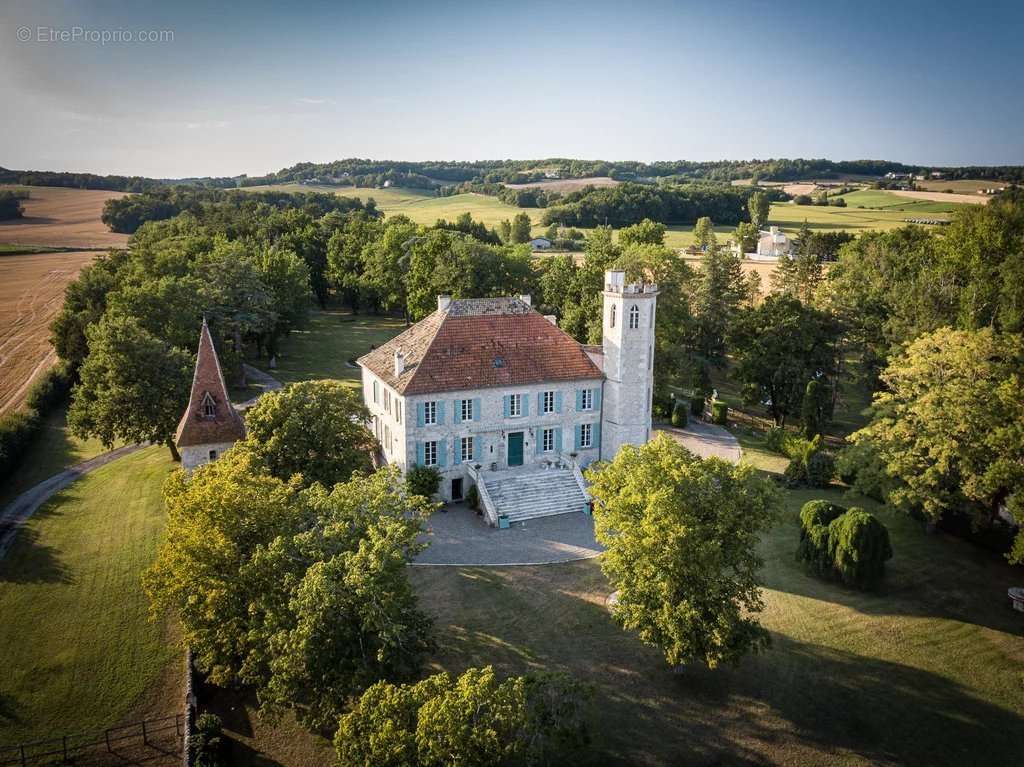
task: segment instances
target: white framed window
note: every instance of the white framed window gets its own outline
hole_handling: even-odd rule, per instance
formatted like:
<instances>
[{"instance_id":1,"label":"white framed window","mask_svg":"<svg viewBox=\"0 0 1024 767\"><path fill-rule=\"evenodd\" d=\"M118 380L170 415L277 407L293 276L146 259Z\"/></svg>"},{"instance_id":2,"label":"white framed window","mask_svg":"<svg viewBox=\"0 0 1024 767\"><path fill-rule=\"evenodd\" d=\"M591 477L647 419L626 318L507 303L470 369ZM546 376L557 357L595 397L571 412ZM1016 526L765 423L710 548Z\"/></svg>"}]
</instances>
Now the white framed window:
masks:
<instances>
[{"instance_id":1,"label":"white framed window","mask_svg":"<svg viewBox=\"0 0 1024 767\"><path fill-rule=\"evenodd\" d=\"M639 307L635 304L630 308L629 315L629 329L639 329Z\"/></svg>"},{"instance_id":2,"label":"white framed window","mask_svg":"<svg viewBox=\"0 0 1024 767\"><path fill-rule=\"evenodd\" d=\"M583 389L581 392L581 410L593 410L593 389Z\"/></svg>"},{"instance_id":3,"label":"white framed window","mask_svg":"<svg viewBox=\"0 0 1024 767\"><path fill-rule=\"evenodd\" d=\"M465 422L474 420L473 405L473 399L462 399L460 405L460 415L461 421Z\"/></svg>"},{"instance_id":4,"label":"white framed window","mask_svg":"<svg viewBox=\"0 0 1024 767\"><path fill-rule=\"evenodd\" d=\"M592 448L592 424L587 423L580 426L580 448Z\"/></svg>"},{"instance_id":5,"label":"white framed window","mask_svg":"<svg viewBox=\"0 0 1024 767\"><path fill-rule=\"evenodd\" d=\"M616 313L617 309L615 304L612 304L610 311L610 327L614 328L616 323Z\"/></svg>"},{"instance_id":6,"label":"white framed window","mask_svg":"<svg viewBox=\"0 0 1024 767\"><path fill-rule=\"evenodd\" d=\"M391 433L389 425L385 425L384 428L384 445L383 445L385 452L390 452L391 446Z\"/></svg>"},{"instance_id":7,"label":"white framed window","mask_svg":"<svg viewBox=\"0 0 1024 767\"><path fill-rule=\"evenodd\" d=\"M473 460L473 437L462 437L460 441L460 460L463 462L469 462Z\"/></svg>"},{"instance_id":8,"label":"white framed window","mask_svg":"<svg viewBox=\"0 0 1024 767\"><path fill-rule=\"evenodd\" d=\"M424 443L424 465L429 466L435 466L438 462L438 443L435 441L429 441Z\"/></svg>"},{"instance_id":9,"label":"white framed window","mask_svg":"<svg viewBox=\"0 0 1024 767\"><path fill-rule=\"evenodd\" d=\"M554 449L554 429L550 428L542 429L542 448L543 452L552 452Z\"/></svg>"},{"instance_id":10,"label":"white framed window","mask_svg":"<svg viewBox=\"0 0 1024 767\"><path fill-rule=\"evenodd\" d=\"M542 399L542 412L546 414L553 413L555 412L555 391L544 391Z\"/></svg>"},{"instance_id":11,"label":"white framed window","mask_svg":"<svg viewBox=\"0 0 1024 767\"><path fill-rule=\"evenodd\" d=\"M435 425L437 422L437 405L436 401L429 401L424 403L424 425ZM436 444L435 446L435 452L436 450Z\"/></svg>"},{"instance_id":12,"label":"white framed window","mask_svg":"<svg viewBox=\"0 0 1024 767\"><path fill-rule=\"evenodd\" d=\"M396 397L395 404L395 417L396 423L401 424L402 422L402 404L400 400Z\"/></svg>"},{"instance_id":13,"label":"white framed window","mask_svg":"<svg viewBox=\"0 0 1024 767\"><path fill-rule=\"evenodd\" d=\"M509 417L518 417L522 415L522 394L512 394L509 399Z\"/></svg>"},{"instance_id":14,"label":"white framed window","mask_svg":"<svg viewBox=\"0 0 1024 767\"><path fill-rule=\"evenodd\" d=\"M390 391L386 389L384 392L384 407L387 412L391 413L391 400Z\"/></svg>"},{"instance_id":15,"label":"white framed window","mask_svg":"<svg viewBox=\"0 0 1024 767\"><path fill-rule=\"evenodd\" d=\"M379 382L375 380L372 382L373 400L374 404L379 404Z\"/></svg>"}]
</instances>

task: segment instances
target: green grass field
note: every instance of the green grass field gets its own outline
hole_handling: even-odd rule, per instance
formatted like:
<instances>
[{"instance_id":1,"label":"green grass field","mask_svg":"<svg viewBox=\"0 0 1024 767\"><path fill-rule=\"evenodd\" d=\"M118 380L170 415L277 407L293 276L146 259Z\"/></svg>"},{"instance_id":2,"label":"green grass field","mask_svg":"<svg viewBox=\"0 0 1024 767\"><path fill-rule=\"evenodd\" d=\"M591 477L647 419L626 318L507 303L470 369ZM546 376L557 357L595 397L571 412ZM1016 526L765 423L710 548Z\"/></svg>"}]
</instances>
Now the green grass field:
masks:
<instances>
[{"instance_id":1,"label":"green grass field","mask_svg":"<svg viewBox=\"0 0 1024 767\"><path fill-rule=\"evenodd\" d=\"M148 715L164 715L180 711L181 653L168 626L148 620L148 602L141 589L141 575L154 558L166 522L160 493L163 479L173 467L165 448L155 446L118 460L90 474L50 500L30 520L0 564L0 642L4 667L0 679L0 745L90 731L117 724L144 711Z\"/></svg>"},{"instance_id":2,"label":"green grass field","mask_svg":"<svg viewBox=\"0 0 1024 767\"><path fill-rule=\"evenodd\" d=\"M859 207L883 210L895 210L912 214L917 213L950 213L971 203L961 203L940 202L925 200L918 200L893 194L884 190L867 189L851 192L841 196L847 203L848 207L859 208Z\"/></svg>"},{"instance_id":3,"label":"green grass field","mask_svg":"<svg viewBox=\"0 0 1024 767\"><path fill-rule=\"evenodd\" d=\"M45 419L42 430L30 446L26 456L15 473L0 485L0 509L25 490L75 464L89 459L107 450L97 439L82 440L70 434L66 421L66 411L62 409L51 414Z\"/></svg>"},{"instance_id":4,"label":"green grass field","mask_svg":"<svg viewBox=\"0 0 1024 767\"><path fill-rule=\"evenodd\" d=\"M283 343L278 359L278 369L268 372L284 383L323 378L341 379L355 386L359 386L360 370L348 363L369 351L372 346L378 346L404 330L406 326L402 320L384 316L370 315L352 315L346 311L330 310L312 312L309 328L291 333ZM252 364L261 368L261 361L255 360Z\"/></svg>"},{"instance_id":5,"label":"green grass field","mask_svg":"<svg viewBox=\"0 0 1024 767\"><path fill-rule=\"evenodd\" d=\"M670 670L659 654L613 624L604 604L610 590L596 561L534 568L416 568L412 576L425 607L435 617L440 649L433 666L456 672L473 665L492 664L505 674L544 670L566 670L596 688L595 764L727 764L850 765L854 764L1007 765L1018 763L1024 728L1024 641L1021 617L1005 607L1005 588L1020 579L1006 564L957 540L926 535L915 522L862 500L889 525L896 554L880 594L862 594L810 576L794 560L798 510L804 501L821 496L842 502L840 491L787 492L785 515L762 543L766 608L761 621L772 632L772 649L733 668Z\"/></svg>"}]
</instances>

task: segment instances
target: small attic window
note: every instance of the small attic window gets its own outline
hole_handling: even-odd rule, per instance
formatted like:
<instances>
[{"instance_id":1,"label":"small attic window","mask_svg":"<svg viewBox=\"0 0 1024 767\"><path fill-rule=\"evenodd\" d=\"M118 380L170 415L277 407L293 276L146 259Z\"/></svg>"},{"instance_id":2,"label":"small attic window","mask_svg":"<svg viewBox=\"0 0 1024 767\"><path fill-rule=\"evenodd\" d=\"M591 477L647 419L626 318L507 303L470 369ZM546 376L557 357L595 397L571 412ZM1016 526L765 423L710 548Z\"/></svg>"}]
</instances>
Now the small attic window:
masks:
<instances>
[{"instance_id":1,"label":"small attic window","mask_svg":"<svg viewBox=\"0 0 1024 767\"><path fill-rule=\"evenodd\" d=\"M494 358L493 364L495 368L502 368L504 365L504 359L500 356Z\"/></svg>"},{"instance_id":2,"label":"small attic window","mask_svg":"<svg viewBox=\"0 0 1024 767\"><path fill-rule=\"evenodd\" d=\"M216 404L212 396L208 391L204 395L201 405L200 411L203 418L212 419L216 417Z\"/></svg>"}]
</instances>

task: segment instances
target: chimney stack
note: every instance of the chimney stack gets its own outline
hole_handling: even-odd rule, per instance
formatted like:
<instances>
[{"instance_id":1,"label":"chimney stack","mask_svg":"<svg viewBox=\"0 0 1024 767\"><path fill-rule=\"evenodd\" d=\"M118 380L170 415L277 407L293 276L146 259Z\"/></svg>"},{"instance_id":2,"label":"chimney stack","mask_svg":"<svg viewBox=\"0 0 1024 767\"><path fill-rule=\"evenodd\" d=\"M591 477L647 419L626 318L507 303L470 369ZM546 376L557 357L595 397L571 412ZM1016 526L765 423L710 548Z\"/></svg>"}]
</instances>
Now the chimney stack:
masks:
<instances>
[{"instance_id":1,"label":"chimney stack","mask_svg":"<svg viewBox=\"0 0 1024 767\"><path fill-rule=\"evenodd\" d=\"M405 369L405 355L400 351L396 350L394 353L394 374L396 377L401 376Z\"/></svg>"},{"instance_id":2,"label":"chimney stack","mask_svg":"<svg viewBox=\"0 0 1024 767\"><path fill-rule=\"evenodd\" d=\"M558 326L558 323L556 315L544 315L544 318L551 324L556 327Z\"/></svg>"},{"instance_id":3,"label":"chimney stack","mask_svg":"<svg viewBox=\"0 0 1024 767\"><path fill-rule=\"evenodd\" d=\"M442 311L447 309L450 305L452 300L451 296L446 294L442 294L437 296L437 308Z\"/></svg>"}]
</instances>

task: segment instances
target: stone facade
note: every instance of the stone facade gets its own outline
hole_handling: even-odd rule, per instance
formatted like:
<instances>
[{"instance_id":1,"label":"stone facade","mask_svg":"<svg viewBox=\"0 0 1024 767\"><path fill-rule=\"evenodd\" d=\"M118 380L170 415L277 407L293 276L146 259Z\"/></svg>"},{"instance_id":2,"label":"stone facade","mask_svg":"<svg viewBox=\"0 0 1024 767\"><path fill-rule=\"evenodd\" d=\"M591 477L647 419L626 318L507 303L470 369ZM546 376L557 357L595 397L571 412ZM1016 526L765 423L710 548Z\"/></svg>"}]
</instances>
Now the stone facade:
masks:
<instances>
[{"instance_id":1,"label":"stone facade","mask_svg":"<svg viewBox=\"0 0 1024 767\"><path fill-rule=\"evenodd\" d=\"M656 286L626 285L623 272L606 272L604 293L604 340L601 348L575 346L587 354L593 376L566 380L551 380L522 385L494 385L426 393L404 394L383 378L401 381L407 363L404 355L395 351L394 368L383 368L379 358L376 373L366 359L361 360L363 397L371 415L371 428L381 445L384 460L405 470L417 464L435 465L442 473L441 497L448 502L464 496L473 481L468 467L479 465L483 471L538 467L568 456L581 468L598 459L611 459L623 444L644 444L650 435ZM443 300L438 311L460 310ZM438 323L434 314L423 324ZM519 414L511 399L517 397Z\"/></svg>"},{"instance_id":2,"label":"stone facade","mask_svg":"<svg viewBox=\"0 0 1024 767\"><path fill-rule=\"evenodd\" d=\"M184 446L179 449L182 467L189 472L196 467L215 460L233 446L234 442L224 442L222 443L213 443L191 446Z\"/></svg>"}]
</instances>

